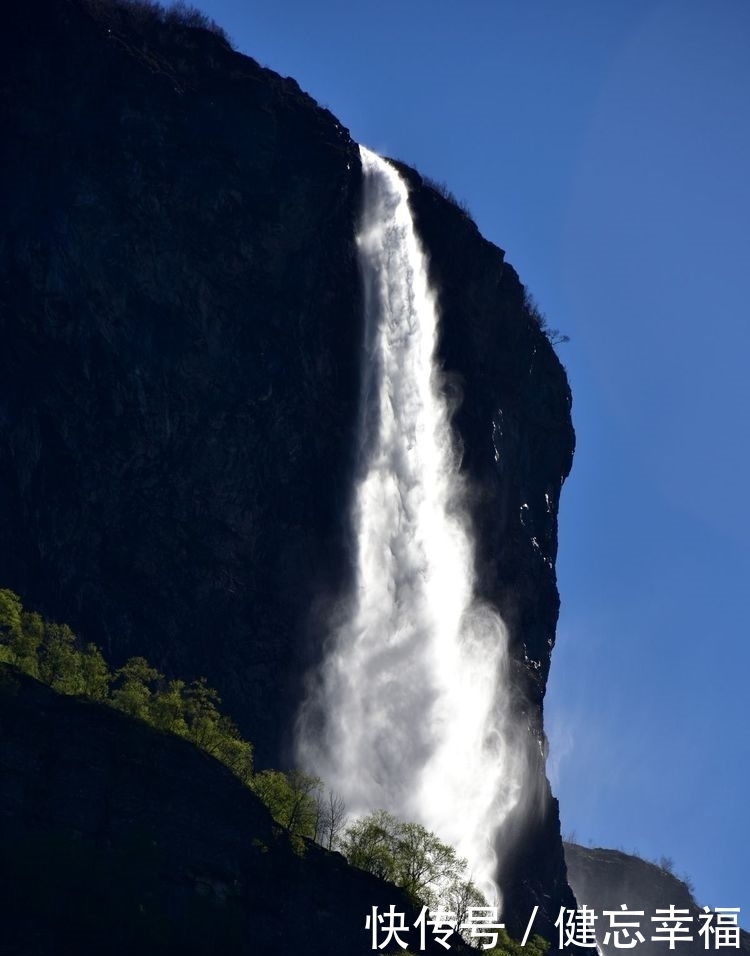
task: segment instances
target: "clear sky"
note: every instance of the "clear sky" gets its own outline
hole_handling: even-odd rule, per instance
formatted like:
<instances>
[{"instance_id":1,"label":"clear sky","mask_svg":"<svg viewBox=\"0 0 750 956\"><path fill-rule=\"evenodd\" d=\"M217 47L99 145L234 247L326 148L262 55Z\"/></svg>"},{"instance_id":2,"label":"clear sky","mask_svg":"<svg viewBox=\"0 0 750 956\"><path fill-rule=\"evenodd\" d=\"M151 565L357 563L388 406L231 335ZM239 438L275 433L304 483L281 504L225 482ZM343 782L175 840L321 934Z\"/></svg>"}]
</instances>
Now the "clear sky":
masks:
<instances>
[{"instance_id":1,"label":"clear sky","mask_svg":"<svg viewBox=\"0 0 750 956\"><path fill-rule=\"evenodd\" d=\"M386 0L376 3L329 0L198 0L198 6L224 26L237 48L299 83L365 145L415 165L466 202L484 235L502 247L553 326L572 338L558 350L571 379L578 444L573 472L562 494L558 571L562 610L545 714L552 747L550 774L560 802L564 830L579 841L674 858L676 873L691 875L701 904L742 907L741 923L750 926L749 722L750 506L750 323L746 279L750 274L750 2L737 0Z\"/></svg>"}]
</instances>

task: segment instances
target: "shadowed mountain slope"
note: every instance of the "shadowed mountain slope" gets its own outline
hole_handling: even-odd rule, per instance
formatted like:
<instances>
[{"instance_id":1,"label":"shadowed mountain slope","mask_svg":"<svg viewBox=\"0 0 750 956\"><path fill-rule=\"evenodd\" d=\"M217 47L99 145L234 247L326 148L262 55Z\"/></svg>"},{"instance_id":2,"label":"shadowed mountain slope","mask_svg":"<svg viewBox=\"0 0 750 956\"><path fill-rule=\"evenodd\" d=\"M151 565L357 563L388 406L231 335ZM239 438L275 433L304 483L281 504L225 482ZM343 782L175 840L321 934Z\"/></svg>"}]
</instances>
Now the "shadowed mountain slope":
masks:
<instances>
[{"instance_id":1,"label":"shadowed mountain slope","mask_svg":"<svg viewBox=\"0 0 750 956\"><path fill-rule=\"evenodd\" d=\"M3 932L0 951L38 956L61 953L124 953L320 954L367 951L371 939L364 922L374 905L386 913L392 903L412 923L418 914L401 890L347 864L342 857L307 841L296 849L252 791L240 783L224 766L183 740L104 706L62 695L6 665L0 664L0 871L4 888L0 905ZM459 939L450 950L466 952ZM428 952L445 952L436 942Z\"/></svg>"}]
</instances>

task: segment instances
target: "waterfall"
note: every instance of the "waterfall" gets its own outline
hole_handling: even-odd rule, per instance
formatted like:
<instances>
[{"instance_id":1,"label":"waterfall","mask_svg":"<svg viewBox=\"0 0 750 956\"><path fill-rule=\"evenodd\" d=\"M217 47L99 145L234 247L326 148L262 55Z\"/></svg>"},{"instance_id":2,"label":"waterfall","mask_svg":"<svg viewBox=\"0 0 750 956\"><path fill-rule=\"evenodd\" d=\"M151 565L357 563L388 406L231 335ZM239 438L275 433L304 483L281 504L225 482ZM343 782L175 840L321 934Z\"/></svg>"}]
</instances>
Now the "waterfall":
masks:
<instances>
[{"instance_id":1,"label":"waterfall","mask_svg":"<svg viewBox=\"0 0 750 956\"><path fill-rule=\"evenodd\" d=\"M521 762L512 748L507 683L507 635L498 613L475 598L472 538L441 372L435 360L438 325L437 299L428 282L427 264L409 209L407 187L393 166L363 147L364 209L357 239L364 290L366 341L361 411L361 459L352 512L356 548L354 589L332 629L323 664L313 681L298 724L298 755L303 765L345 798L350 814L361 815L379 807L429 828L468 860L472 878L491 899L496 899L494 834L521 795Z\"/></svg>"}]
</instances>

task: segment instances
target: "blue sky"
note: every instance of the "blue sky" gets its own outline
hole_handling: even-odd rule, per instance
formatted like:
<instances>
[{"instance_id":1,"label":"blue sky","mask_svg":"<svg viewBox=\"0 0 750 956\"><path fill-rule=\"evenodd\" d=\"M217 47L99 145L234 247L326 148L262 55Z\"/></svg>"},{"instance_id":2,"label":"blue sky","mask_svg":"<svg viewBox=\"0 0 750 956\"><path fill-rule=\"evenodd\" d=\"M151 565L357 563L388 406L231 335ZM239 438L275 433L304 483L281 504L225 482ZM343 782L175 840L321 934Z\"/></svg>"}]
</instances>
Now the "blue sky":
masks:
<instances>
[{"instance_id":1,"label":"blue sky","mask_svg":"<svg viewBox=\"0 0 750 956\"><path fill-rule=\"evenodd\" d=\"M747 799L750 747L747 712L750 533L749 498L750 330L745 279L750 273L750 8L746 0L529 0L388 0L384 2L199 0L198 6L224 26L237 48L297 82L369 147L411 163L465 200L484 235L504 248L551 324L572 338L558 350L571 378L578 445L574 470L563 492L558 569L562 611L546 707L553 785L560 799L563 829L579 841L674 858L677 874L690 874L702 904L743 907L741 923L750 924L750 882L745 875L750 844Z\"/></svg>"}]
</instances>

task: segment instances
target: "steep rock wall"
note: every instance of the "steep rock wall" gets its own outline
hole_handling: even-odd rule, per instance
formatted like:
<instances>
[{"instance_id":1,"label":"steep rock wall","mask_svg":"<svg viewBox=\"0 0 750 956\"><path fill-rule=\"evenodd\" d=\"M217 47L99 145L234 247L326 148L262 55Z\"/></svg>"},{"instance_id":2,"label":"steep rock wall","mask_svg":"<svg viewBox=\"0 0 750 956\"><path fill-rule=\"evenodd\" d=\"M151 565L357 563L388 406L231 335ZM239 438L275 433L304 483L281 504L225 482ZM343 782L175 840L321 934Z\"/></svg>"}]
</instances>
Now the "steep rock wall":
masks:
<instances>
[{"instance_id":1,"label":"steep rock wall","mask_svg":"<svg viewBox=\"0 0 750 956\"><path fill-rule=\"evenodd\" d=\"M354 242L362 185L357 147L335 118L288 81L235 53L217 35L78 0L35 0L13 9L2 37L2 202L6 226L0 239L0 526L0 581L47 615L69 621L85 639L101 643L114 663L143 652L166 674L206 675L256 748L260 765L285 763L305 671L321 654L329 608L346 586L350 567L348 509L354 458L362 335L361 297ZM439 293L443 316L440 353L459 404L455 419L472 496L482 591L499 607L511 631L517 711L528 731L531 790L526 806L501 837L506 846L516 836L504 879L521 931L534 903L542 901L547 930L559 901L569 901L556 810L543 771L542 702L558 610L554 570L558 497L573 452L569 388L554 352L524 303L524 289L500 250L483 240L469 218L403 166Z\"/></svg>"},{"instance_id":2,"label":"steep rock wall","mask_svg":"<svg viewBox=\"0 0 750 956\"><path fill-rule=\"evenodd\" d=\"M166 28L90 13L83 3L38 1L15 9L18 32L4 33L10 77L3 103L2 206L6 220L0 244L0 538L0 579L33 605L101 644L114 662L144 651L165 672L207 676L255 743L261 762L279 761L298 695L311 607L340 580L344 572L344 519L358 390L361 323L353 231L360 187L358 150L338 123L297 88L202 30Z\"/></svg>"}]
</instances>

